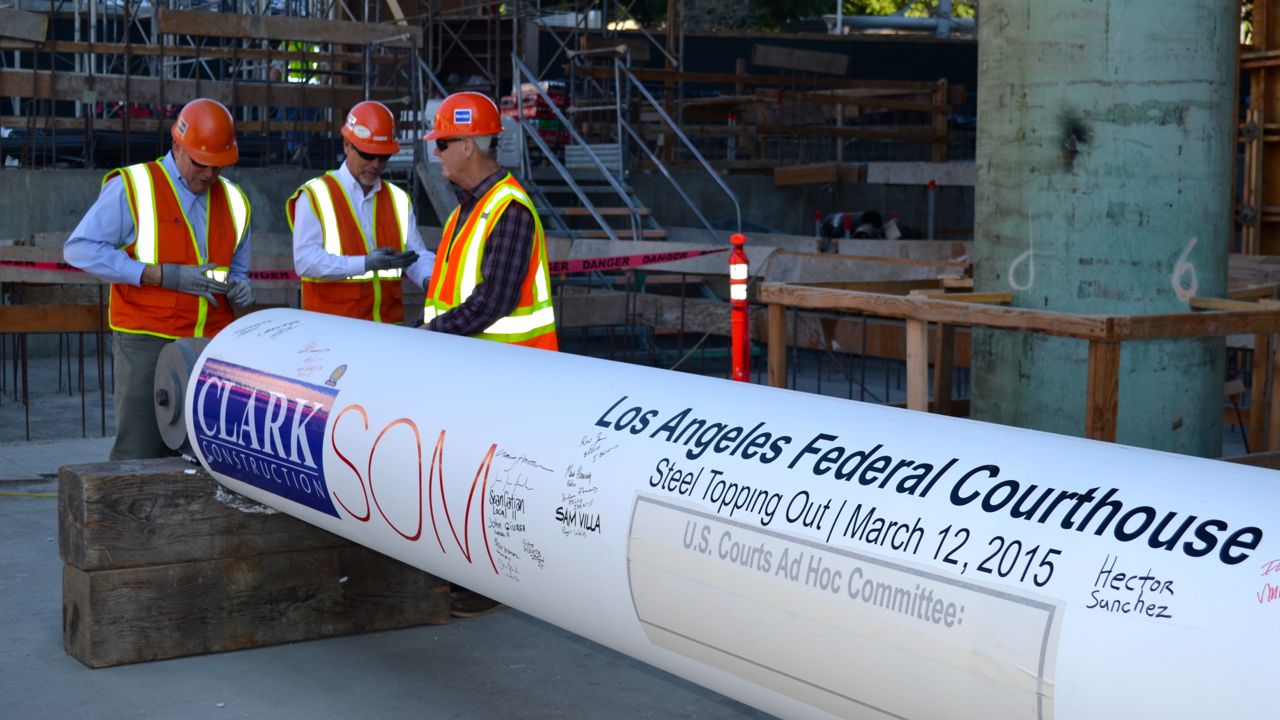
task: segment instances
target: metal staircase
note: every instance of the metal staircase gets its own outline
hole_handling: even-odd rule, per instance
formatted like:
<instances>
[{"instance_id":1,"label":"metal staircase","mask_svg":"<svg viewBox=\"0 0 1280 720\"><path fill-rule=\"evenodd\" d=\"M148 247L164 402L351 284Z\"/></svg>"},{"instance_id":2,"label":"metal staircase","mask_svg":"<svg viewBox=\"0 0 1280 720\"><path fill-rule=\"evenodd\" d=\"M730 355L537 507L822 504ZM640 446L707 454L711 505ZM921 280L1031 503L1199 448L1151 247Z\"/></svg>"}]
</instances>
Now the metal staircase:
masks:
<instances>
[{"instance_id":1,"label":"metal staircase","mask_svg":"<svg viewBox=\"0 0 1280 720\"><path fill-rule=\"evenodd\" d=\"M647 103L734 204L739 229L741 213L737 198L652 95L640 83L626 66L626 58L615 50L611 56L615 75L613 143L591 144L537 83L533 73L516 54L511 57L517 86L531 87L568 131L571 141L560 158L548 145L518 105L516 119L529 142L522 143L523 155L519 177L535 198L542 201L538 211L556 219L547 225L549 234L562 234L572 237L642 240L665 239L667 234L628 183L629 172L627 158L632 147L642 152L688 205L715 242L721 242L719 235L682 186L644 139L625 118L624 102L628 97ZM548 168L536 164L540 159ZM522 102L523 92L516 96Z\"/></svg>"},{"instance_id":2,"label":"metal staircase","mask_svg":"<svg viewBox=\"0 0 1280 720\"><path fill-rule=\"evenodd\" d=\"M548 234L579 238L600 238L660 240L667 238L667 233L657 222L650 209L643 204L625 180L614 177L630 201L630 205L619 202L617 192L594 167L565 159L564 168L577 187L577 192L557 169L552 167L533 167L519 173L521 182L533 196ZM598 147L590 149L599 157L604 153ZM579 191L587 198L585 203L576 196ZM602 220L607 228L600 225Z\"/></svg>"},{"instance_id":3,"label":"metal staircase","mask_svg":"<svg viewBox=\"0 0 1280 720\"><path fill-rule=\"evenodd\" d=\"M631 156L639 154L663 176L707 231L711 242L722 243L721 236L640 133L627 120L634 102L663 120L671 134L733 203L739 230L742 216L737 198L655 98L630 71L630 51L625 45L585 50L571 50L565 42L560 50L573 64L602 63L613 69L612 84L582 76L591 87L578 98L583 101L569 113L589 119L590 141L575 122L554 102L540 83L538 77L515 52L510 54L518 129L519 167L509 167L532 197L548 236L621 240L665 240L668 235L653 213L637 196L629 182ZM429 147L416 146L415 179L425 190L442 221L457 204L451 189L429 162ZM551 148L525 111L523 102L531 90L563 126L570 140L563 148ZM418 98L426 98L431 90L444 94L444 87L428 65L423 63Z\"/></svg>"}]
</instances>

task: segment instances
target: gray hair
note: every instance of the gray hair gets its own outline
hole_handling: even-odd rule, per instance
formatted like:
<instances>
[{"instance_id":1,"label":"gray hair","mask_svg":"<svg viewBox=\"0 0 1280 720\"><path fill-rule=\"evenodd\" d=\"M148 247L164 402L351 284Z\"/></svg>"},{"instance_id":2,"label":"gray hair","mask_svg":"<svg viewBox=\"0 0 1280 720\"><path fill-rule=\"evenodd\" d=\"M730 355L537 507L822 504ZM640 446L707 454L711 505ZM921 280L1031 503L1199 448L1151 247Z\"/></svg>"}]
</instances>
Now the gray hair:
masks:
<instances>
[{"instance_id":1,"label":"gray hair","mask_svg":"<svg viewBox=\"0 0 1280 720\"><path fill-rule=\"evenodd\" d=\"M499 135L491 135L489 136L477 136L473 138L476 147L479 153L486 159L496 162L499 139Z\"/></svg>"}]
</instances>

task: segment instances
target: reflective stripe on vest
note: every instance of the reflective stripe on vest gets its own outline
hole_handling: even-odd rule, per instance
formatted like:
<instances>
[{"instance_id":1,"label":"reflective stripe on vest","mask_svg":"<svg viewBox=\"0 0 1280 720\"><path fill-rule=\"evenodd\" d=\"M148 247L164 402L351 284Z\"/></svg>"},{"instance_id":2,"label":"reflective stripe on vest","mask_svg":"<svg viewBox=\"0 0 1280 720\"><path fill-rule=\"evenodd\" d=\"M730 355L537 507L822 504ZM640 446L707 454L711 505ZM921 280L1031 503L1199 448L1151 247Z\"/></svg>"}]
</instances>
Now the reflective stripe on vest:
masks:
<instances>
[{"instance_id":1,"label":"reflective stripe on vest","mask_svg":"<svg viewBox=\"0 0 1280 720\"><path fill-rule=\"evenodd\" d=\"M251 213L245 193L225 178L203 195L207 204L204 229L205 247L201 250L195 232L182 206L174 179L159 160L118 169L104 176L103 185L119 174L129 200L134 229L134 240L125 248L126 254L146 265L173 263L188 266L216 264L205 276L223 282L227 280L232 257L246 236ZM215 333L234 319L226 305L214 307L205 297L180 295L171 302L172 292L158 288L112 283L108 325L114 330L170 338L191 336L202 337Z\"/></svg>"},{"instance_id":2,"label":"reflective stripe on vest","mask_svg":"<svg viewBox=\"0 0 1280 720\"><path fill-rule=\"evenodd\" d=\"M322 176L306 182L303 187L312 192L322 228L323 245L326 252L338 256L344 256L336 213L335 200ZM408 193L385 181L382 186L390 191L395 214L401 249L406 247L411 203ZM390 269L378 271L371 271L335 282L370 282L377 279L394 280L401 278L403 269ZM349 198L344 190L342 199L355 219L367 251L374 248L360 223ZM376 234L376 216L371 223Z\"/></svg>"},{"instance_id":3,"label":"reflective stripe on vest","mask_svg":"<svg viewBox=\"0 0 1280 720\"><path fill-rule=\"evenodd\" d=\"M293 59L286 62L285 82L296 83L319 83L320 79L317 75L320 68L320 62L314 61ZM316 54L321 52L320 46L299 41L289 41L283 49L287 52L304 52Z\"/></svg>"},{"instance_id":4,"label":"reflective stripe on vest","mask_svg":"<svg viewBox=\"0 0 1280 720\"><path fill-rule=\"evenodd\" d=\"M238 248L245 234L251 215L247 198L239 187L223 178L218 177L225 190L236 238L234 246ZM205 276L218 282L227 283L229 278L229 267L218 266L205 272ZM208 241L207 233L208 221L208 214L206 211L206 245Z\"/></svg>"},{"instance_id":5,"label":"reflective stripe on vest","mask_svg":"<svg viewBox=\"0 0 1280 720\"><path fill-rule=\"evenodd\" d=\"M138 164L123 168L128 177L135 196L136 216L135 255L137 260L144 263L154 265L158 254L157 211L155 201L155 193L151 176L145 164Z\"/></svg>"},{"instance_id":6,"label":"reflective stripe on vest","mask_svg":"<svg viewBox=\"0 0 1280 720\"><path fill-rule=\"evenodd\" d=\"M137 209L135 243L135 257L138 261L151 265L157 264L158 250L158 226L155 190L146 164L138 164L124 168L135 196L135 204ZM249 207L246 197L237 186L223 178L218 177L226 192L235 232L235 248L240 245L249 221ZM208 271L207 276L220 282L226 282L227 273L225 268ZM206 231L208 222L208 208L206 208Z\"/></svg>"},{"instance_id":7,"label":"reflective stripe on vest","mask_svg":"<svg viewBox=\"0 0 1280 720\"><path fill-rule=\"evenodd\" d=\"M554 328L554 318L545 253L545 240L540 220L528 195L517 186L511 186L505 178L491 193L484 205L472 211L479 213L471 233L463 240L462 267L457 270L458 291L453 305L444 299L428 297L424 306L424 323L429 321L467 300L481 281L482 247L492 224L511 202L519 202L529 210L535 220L535 252L531 262L537 261L538 266L529 268L534 273L532 306L518 307L508 315L497 320L480 332L477 337L507 342L523 340ZM454 232L461 209L456 209L447 228Z\"/></svg>"}]
</instances>

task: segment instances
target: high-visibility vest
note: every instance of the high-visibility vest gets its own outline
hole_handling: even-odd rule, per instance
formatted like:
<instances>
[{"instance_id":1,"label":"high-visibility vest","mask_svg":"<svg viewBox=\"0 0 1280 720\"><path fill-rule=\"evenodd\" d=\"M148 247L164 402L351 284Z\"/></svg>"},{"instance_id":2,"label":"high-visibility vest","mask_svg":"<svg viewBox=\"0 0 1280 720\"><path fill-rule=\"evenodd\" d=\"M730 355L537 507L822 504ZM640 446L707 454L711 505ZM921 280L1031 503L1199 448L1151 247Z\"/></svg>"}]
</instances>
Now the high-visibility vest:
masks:
<instances>
[{"instance_id":1,"label":"high-visibility vest","mask_svg":"<svg viewBox=\"0 0 1280 720\"><path fill-rule=\"evenodd\" d=\"M287 220L292 231L298 200L305 192L320 223L325 251L333 255L364 256L374 247L386 247L402 253L405 249L409 230L411 202L406 192L384 180L374 198L373 223L375 244L371 245L356 215L349 196L333 171L307 182L296 191L286 203ZM336 280L302 277L302 309L377 322L402 323L404 316L400 268L367 272L354 277Z\"/></svg>"},{"instance_id":2,"label":"high-visibility vest","mask_svg":"<svg viewBox=\"0 0 1280 720\"><path fill-rule=\"evenodd\" d=\"M461 208L455 208L445 225L442 238L448 243L439 247L425 302L423 322L428 322L464 302L483 280L481 272L486 241L502 214L512 202L518 202L529 210L535 220L535 236L532 245L528 270L522 281L518 304L510 314L497 320L474 337L553 350L558 350L551 293L544 231L530 198L515 178L509 173L479 200L460 229L456 227Z\"/></svg>"},{"instance_id":3,"label":"high-visibility vest","mask_svg":"<svg viewBox=\"0 0 1280 720\"><path fill-rule=\"evenodd\" d=\"M195 235L179 201L173 181L161 162L155 161L113 170L104 177L103 184L119 174L123 180L136 232L133 242L123 249L128 256L148 265L172 264L201 265L211 262L217 265L206 275L221 282L226 282L233 253L243 239L250 220L250 208L246 196L237 185L221 177L206 193L206 253L201 254ZM211 337L235 319L230 304L224 299L214 306L202 297L173 291L157 286L135 286L127 284L111 284L109 322L111 329L123 332L145 334L174 339L185 337Z\"/></svg>"},{"instance_id":4,"label":"high-visibility vest","mask_svg":"<svg viewBox=\"0 0 1280 720\"><path fill-rule=\"evenodd\" d=\"M318 84L320 80L318 73L320 66L319 62L311 60L292 59L286 62L286 71L284 75L285 82ZM306 52L316 54L320 53L320 46L299 41L290 41L285 44L284 49L289 52Z\"/></svg>"}]
</instances>

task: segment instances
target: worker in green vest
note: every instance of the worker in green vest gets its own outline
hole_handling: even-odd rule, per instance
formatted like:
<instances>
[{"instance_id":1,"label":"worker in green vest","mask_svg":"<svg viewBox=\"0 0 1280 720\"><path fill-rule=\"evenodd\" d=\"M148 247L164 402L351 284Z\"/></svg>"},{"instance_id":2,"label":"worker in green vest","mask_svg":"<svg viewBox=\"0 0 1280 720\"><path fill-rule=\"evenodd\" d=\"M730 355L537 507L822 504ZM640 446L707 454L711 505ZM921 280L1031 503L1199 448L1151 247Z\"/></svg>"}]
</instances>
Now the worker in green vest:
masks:
<instances>
[{"instance_id":1,"label":"worker in green vest","mask_svg":"<svg viewBox=\"0 0 1280 720\"><path fill-rule=\"evenodd\" d=\"M322 71L326 69L324 64L315 59L321 55L321 47L317 44L296 40L290 40L281 44L280 49L290 54L272 62L268 73L269 81L276 82L284 81L293 84L320 85ZM311 132L295 129L284 132L288 156L293 157L303 154ZM286 106L277 111L277 118L293 122L313 120L317 118L316 108Z\"/></svg>"}]
</instances>

